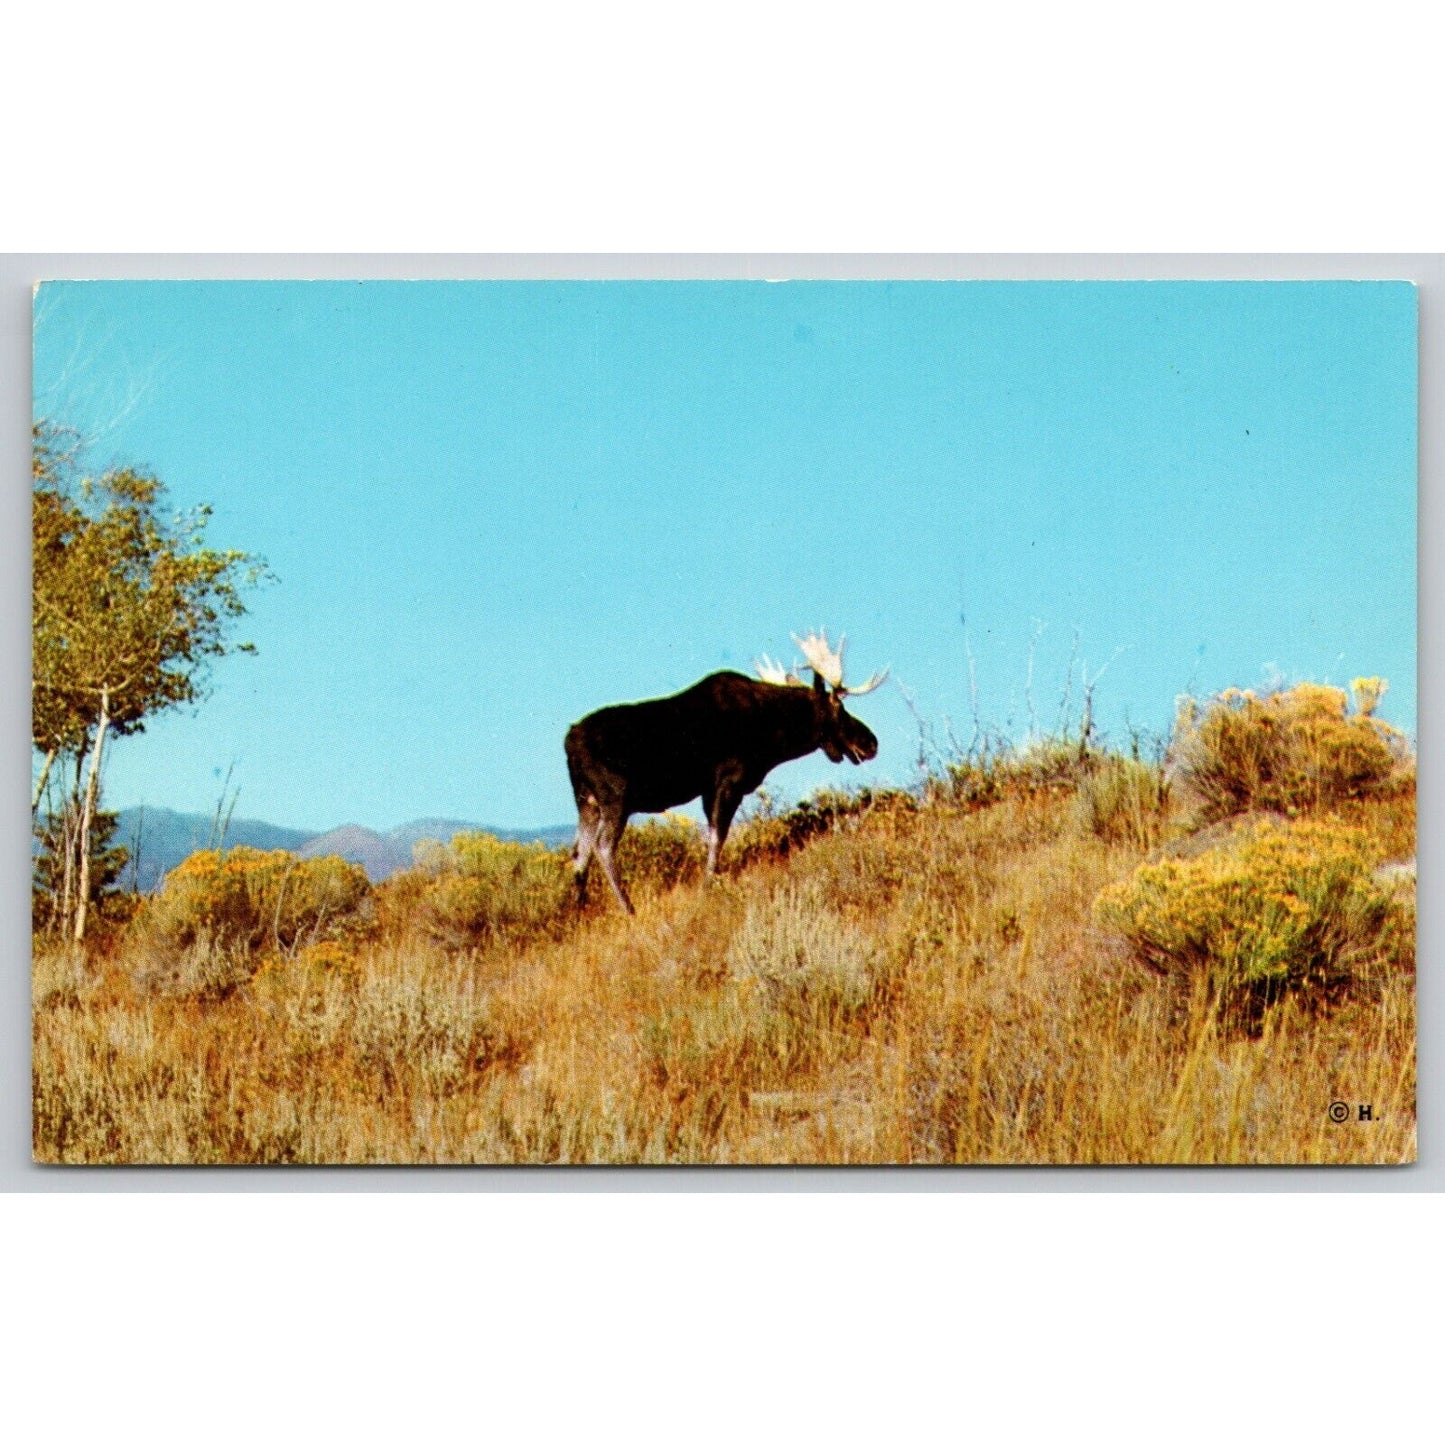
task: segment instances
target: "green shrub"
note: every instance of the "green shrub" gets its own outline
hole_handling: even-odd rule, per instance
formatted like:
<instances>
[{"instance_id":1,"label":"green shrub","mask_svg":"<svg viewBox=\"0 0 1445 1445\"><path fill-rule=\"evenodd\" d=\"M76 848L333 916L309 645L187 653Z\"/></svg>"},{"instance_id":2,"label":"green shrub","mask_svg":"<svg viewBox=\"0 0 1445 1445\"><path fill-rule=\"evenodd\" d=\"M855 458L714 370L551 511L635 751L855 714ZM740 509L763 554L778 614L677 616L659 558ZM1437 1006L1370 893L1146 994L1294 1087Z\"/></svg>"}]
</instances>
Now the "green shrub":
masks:
<instances>
[{"instance_id":1,"label":"green shrub","mask_svg":"<svg viewBox=\"0 0 1445 1445\"><path fill-rule=\"evenodd\" d=\"M571 867L566 855L538 843L528 844L504 841L484 833L460 833L447 846L427 839L415 845L413 873L388 880L382 914L393 931L413 923L448 945L461 946L505 938L512 941L558 934L564 928L574 896Z\"/></svg>"},{"instance_id":2,"label":"green shrub","mask_svg":"<svg viewBox=\"0 0 1445 1445\"><path fill-rule=\"evenodd\" d=\"M191 855L168 874L158 895L145 906L139 918L155 941L174 950L197 946L216 953L289 954L306 945L354 933L362 924L361 909L370 887L361 867L335 856L304 859L286 851L237 847L225 850L203 850Z\"/></svg>"},{"instance_id":3,"label":"green shrub","mask_svg":"<svg viewBox=\"0 0 1445 1445\"><path fill-rule=\"evenodd\" d=\"M668 813L632 821L623 835L618 852L618 861L625 885L629 888L660 890L696 880L705 867L706 853L701 831L690 819L680 815Z\"/></svg>"},{"instance_id":4,"label":"green shrub","mask_svg":"<svg viewBox=\"0 0 1445 1445\"><path fill-rule=\"evenodd\" d=\"M816 882L789 888L748 910L730 943L727 956L728 973L745 989L758 988L771 1008L802 1015L825 1027L855 1016L869 1004L882 964L882 954L870 937L828 905L822 885Z\"/></svg>"},{"instance_id":5,"label":"green shrub","mask_svg":"<svg viewBox=\"0 0 1445 1445\"><path fill-rule=\"evenodd\" d=\"M827 832L841 814L828 795L818 795L780 813L765 804L733 828L726 851L732 866L742 869L759 862L778 861L788 857L811 839Z\"/></svg>"},{"instance_id":6,"label":"green shrub","mask_svg":"<svg viewBox=\"0 0 1445 1445\"><path fill-rule=\"evenodd\" d=\"M1076 807L1081 826L1106 842L1125 843L1147 849L1157 844L1168 809L1169 787L1160 768L1134 759L1110 756L1099 759L1099 765L1079 782Z\"/></svg>"},{"instance_id":7,"label":"green shrub","mask_svg":"<svg viewBox=\"0 0 1445 1445\"><path fill-rule=\"evenodd\" d=\"M1386 684L1375 678L1356 680L1357 711L1349 715L1345 690L1308 683L1262 695L1231 688L1205 704L1186 698L1180 705L1171 748L1172 757L1187 788L1198 801L1201 820L1207 822L1258 808L1294 813L1385 792L1410 771L1410 750L1404 736L1372 715Z\"/></svg>"},{"instance_id":8,"label":"green shrub","mask_svg":"<svg viewBox=\"0 0 1445 1445\"><path fill-rule=\"evenodd\" d=\"M1390 965L1409 962L1413 954L1413 923L1410 913L1375 877L1379 849L1366 832L1332 821L1288 823L1261 819L1225 844L1191 859L1170 859L1140 866L1129 880L1104 890L1095 903L1096 919L1126 938L1140 960L1157 972L1187 981L1202 979L1225 1002L1266 1003L1293 989L1327 996Z\"/></svg>"},{"instance_id":9,"label":"green shrub","mask_svg":"<svg viewBox=\"0 0 1445 1445\"><path fill-rule=\"evenodd\" d=\"M969 808L983 807L1013 797L1060 791L1074 786L1094 768L1095 757L1081 740L1058 738L1037 738L1020 748L995 740L945 765L942 777L933 784L933 795L948 803Z\"/></svg>"},{"instance_id":10,"label":"green shrub","mask_svg":"<svg viewBox=\"0 0 1445 1445\"><path fill-rule=\"evenodd\" d=\"M784 812L777 812L764 794L755 810L732 829L726 850L735 867L744 868L758 862L785 859L813 838L826 834L845 822L877 813L916 813L919 804L912 795L897 789L872 790L865 788L853 793L823 788Z\"/></svg>"}]
</instances>

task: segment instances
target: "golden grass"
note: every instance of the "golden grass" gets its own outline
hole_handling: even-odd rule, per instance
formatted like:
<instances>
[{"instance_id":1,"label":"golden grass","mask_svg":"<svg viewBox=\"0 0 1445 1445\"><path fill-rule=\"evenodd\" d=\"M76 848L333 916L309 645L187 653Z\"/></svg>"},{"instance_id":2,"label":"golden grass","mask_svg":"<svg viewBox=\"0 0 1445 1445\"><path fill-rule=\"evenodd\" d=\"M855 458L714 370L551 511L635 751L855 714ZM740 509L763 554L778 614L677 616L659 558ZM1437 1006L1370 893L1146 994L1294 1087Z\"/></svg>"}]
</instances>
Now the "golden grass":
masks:
<instances>
[{"instance_id":1,"label":"golden grass","mask_svg":"<svg viewBox=\"0 0 1445 1445\"><path fill-rule=\"evenodd\" d=\"M252 973L211 960L159 973L124 939L106 959L37 946L34 975L34 1154L46 1162L953 1164L1401 1163L1415 1158L1414 977L1399 970L1329 1009L1285 999L1249 1034L1213 1014L1207 995L1147 973L1094 921L1094 899L1145 860L1153 825L1097 830L1071 791L1027 791L978 808L935 803L848 816L783 859L760 861L723 880L639 889L632 921L599 905L557 936L461 947L401 929L347 947L304 950ZM1395 859L1413 851L1413 809L1391 800L1355 804L1351 822L1371 829ZM1371 1121L1331 1122L1331 1102L1371 1105Z\"/></svg>"}]
</instances>

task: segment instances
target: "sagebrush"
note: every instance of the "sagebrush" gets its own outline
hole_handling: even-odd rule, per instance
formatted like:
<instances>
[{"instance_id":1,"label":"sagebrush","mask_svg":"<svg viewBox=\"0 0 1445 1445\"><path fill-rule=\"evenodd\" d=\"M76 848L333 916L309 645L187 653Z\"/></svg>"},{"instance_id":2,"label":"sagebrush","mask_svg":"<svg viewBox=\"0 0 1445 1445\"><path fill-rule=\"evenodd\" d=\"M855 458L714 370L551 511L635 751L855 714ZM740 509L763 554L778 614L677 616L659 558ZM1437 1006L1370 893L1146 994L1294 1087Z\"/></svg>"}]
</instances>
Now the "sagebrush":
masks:
<instances>
[{"instance_id":1,"label":"sagebrush","mask_svg":"<svg viewBox=\"0 0 1445 1445\"><path fill-rule=\"evenodd\" d=\"M1387 685L1379 678L1361 678L1354 685L1357 706L1352 714L1344 689L1307 683L1264 693L1231 688L1205 703L1187 697L1180 705L1170 752L1204 822L1263 808L1291 813L1385 793L1411 776L1414 757L1404 736L1373 714Z\"/></svg>"},{"instance_id":2,"label":"sagebrush","mask_svg":"<svg viewBox=\"0 0 1445 1445\"><path fill-rule=\"evenodd\" d=\"M1365 830L1332 821L1289 822L1264 818L1239 831L1229 842L1189 859L1167 859L1141 865L1128 880L1104 890L1095 909L1101 922L1120 931L1143 962L1165 975L1205 980L1224 1002L1268 1003L1290 990L1325 998L1348 986L1375 981L1383 969L1413 965L1413 911L1374 873L1381 860L1378 844Z\"/></svg>"}]
</instances>

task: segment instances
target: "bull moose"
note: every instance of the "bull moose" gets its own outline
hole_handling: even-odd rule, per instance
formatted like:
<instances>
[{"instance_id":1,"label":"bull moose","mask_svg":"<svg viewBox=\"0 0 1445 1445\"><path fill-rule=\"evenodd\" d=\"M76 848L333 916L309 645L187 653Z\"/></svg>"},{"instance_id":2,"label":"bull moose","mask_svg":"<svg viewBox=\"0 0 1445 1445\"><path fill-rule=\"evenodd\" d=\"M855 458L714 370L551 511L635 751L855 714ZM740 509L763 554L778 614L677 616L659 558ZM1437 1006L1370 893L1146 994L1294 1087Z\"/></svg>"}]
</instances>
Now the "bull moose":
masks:
<instances>
[{"instance_id":1,"label":"bull moose","mask_svg":"<svg viewBox=\"0 0 1445 1445\"><path fill-rule=\"evenodd\" d=\"M876 735L843 708L844 697L865 695L883 683L887 669L854 688L843 684L843 638L833 650L824 632L794 638L812 674L811 685L764 657L757 662L758 680L730 670L714 673L673 696L606 707L587 715L568 730L564 747L580 820L573 857L579 903L585 902L588 867L594 852L620 905L629 913L634 912L620 877L616 849L632 813L664 811L700 797L707 819L707 873L716 873L719 855L740 802L777 765L821 749L831 761L861 763L877 755Z\"/></svg>"}]
</instances>

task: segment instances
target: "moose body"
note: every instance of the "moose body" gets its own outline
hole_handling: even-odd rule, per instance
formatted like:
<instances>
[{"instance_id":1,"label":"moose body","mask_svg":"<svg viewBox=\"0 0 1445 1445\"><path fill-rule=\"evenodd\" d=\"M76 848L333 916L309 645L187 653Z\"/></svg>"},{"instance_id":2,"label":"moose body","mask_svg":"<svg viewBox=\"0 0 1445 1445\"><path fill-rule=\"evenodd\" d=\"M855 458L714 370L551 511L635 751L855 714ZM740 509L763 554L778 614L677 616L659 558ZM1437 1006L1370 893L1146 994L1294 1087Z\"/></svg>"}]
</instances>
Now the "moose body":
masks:
<instances>
[{"instance_id":1,"label":"moose body","mask_svg":"<svg viewBox=\"0 0 1445 1445\"><path fill-rule=\"evenodd\" d=\"M718 857L739 804L779 764L822 749L832 761L859 763L876 756L878 745L874 733L843 709L840 656L833 687L816 668L811 688L796 679L760 681L735 672L717 672L670 697L602 708L573 725L566 737L566 756L580 820L574 855L579 901L585 897L587 871L594 851L622 908L633 911L620 877L615 851L631 814L664 811L700 797L708 823L707 873L717 870Z\"/></svg>"}]
</instances>

